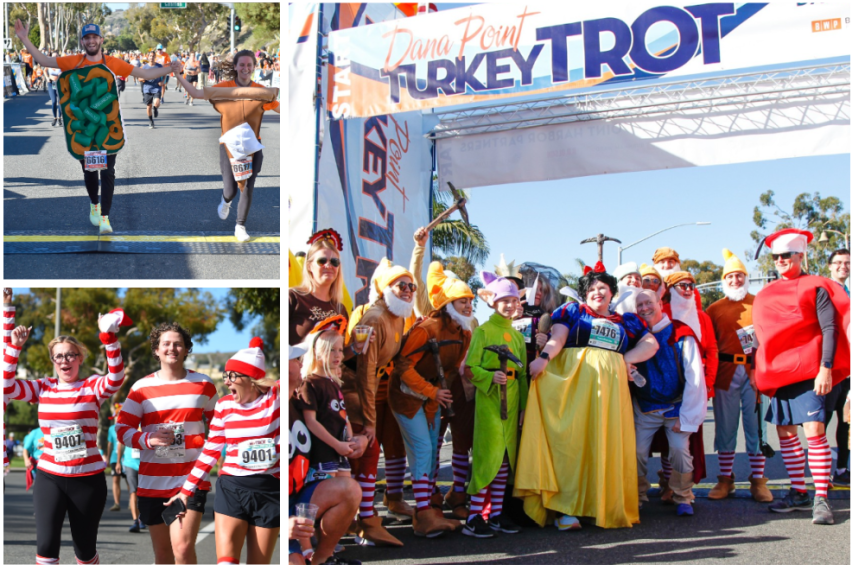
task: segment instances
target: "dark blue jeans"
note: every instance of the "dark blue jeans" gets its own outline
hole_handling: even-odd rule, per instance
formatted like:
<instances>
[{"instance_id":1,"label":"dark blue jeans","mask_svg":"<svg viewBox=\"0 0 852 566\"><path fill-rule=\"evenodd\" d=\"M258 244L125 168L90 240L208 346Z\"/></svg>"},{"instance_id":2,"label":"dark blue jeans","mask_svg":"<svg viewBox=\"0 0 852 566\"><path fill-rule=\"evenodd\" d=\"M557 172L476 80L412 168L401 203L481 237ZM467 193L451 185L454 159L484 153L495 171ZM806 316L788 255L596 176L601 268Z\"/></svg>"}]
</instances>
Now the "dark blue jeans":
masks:
<instances>
[{"instance_id":1,"label":"dark blue jeans","mask_svg":"<svg viewBox=\"0 0 852 566\"><path fill-rule=\"evenodd\" d=\"M59 117L59 113L58 92L56 87L56 83L48 81L47 90L51 100L52 106L53 117L55 118Z\"/></svg>"}]
</instances>

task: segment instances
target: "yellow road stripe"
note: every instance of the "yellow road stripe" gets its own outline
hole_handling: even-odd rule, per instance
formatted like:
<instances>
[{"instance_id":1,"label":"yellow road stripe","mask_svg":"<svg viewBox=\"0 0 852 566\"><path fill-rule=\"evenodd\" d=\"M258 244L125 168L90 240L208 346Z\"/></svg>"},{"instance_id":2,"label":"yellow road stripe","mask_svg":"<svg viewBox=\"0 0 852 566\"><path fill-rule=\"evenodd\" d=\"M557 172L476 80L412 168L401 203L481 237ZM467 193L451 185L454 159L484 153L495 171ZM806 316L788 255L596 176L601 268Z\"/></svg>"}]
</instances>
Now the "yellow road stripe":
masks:
<instances>
[{"instance_id":1,"label":"yellow road stripe","mask_svg":"<svg viewBox=\"0 0 852 566\"><path fill-rule=\"evenodd\" d=\"M159 242L164 243L171 242L194 243L239 243L235 236L102 236L59 236L39 235L37 236L4 236L4 242L33 242L37 243L64 242L106 241L117 242ZM248 243L280 243L280 237L255 237Z\"/></svg>"},{"instance_id":2,"label":"yellow road stripe","mask_svg":"<svg viewBox=\"0 0 852 566\"><path fill-rule=\"evenodd\" d=\"M789 485L779 485L767 484L767 488L771 490L781 490L786 491L789 489ZM712 489L716 484L697 484L692 487L696 489ZM750 483L741 483L735 483L735 487L741 489L745 489L750 487ZM834 486L831 491L850 491L849 487ZM453 481L438 481L436 485L445 486L453 486ZM386 480L378 480L375 485L386 485ZM408 486L412 485L410 481L405 481L404 485ZM659 484L651 484L651 487L658 488ZM808 485L809 489L813 489L813 485Z\"/></svg>"}]
</instances>

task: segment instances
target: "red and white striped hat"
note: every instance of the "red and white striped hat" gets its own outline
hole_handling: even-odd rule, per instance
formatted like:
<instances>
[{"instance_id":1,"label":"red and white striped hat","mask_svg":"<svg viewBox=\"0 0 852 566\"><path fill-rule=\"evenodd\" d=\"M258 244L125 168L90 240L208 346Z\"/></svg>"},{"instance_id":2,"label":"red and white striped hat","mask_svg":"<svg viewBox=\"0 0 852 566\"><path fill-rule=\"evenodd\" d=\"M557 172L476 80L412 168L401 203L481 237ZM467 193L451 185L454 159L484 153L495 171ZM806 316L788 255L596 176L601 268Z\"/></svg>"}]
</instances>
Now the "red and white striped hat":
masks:
<instances>
[{"instance_id":1,"label":"red and white striped hat","mask_svg":"<svg viewBox=\"0 0 852 566\"><path fill-rule=\"evenodd\" d=\"M228 360L225 367L225 371L234 371L247 376L253 379L260 379L266 376L265 365L265 357L263 353L263 342L261 338L257 337L253 337L250 342L249 348L240 350L232 357Z\"/></svg>"}]
</instances>

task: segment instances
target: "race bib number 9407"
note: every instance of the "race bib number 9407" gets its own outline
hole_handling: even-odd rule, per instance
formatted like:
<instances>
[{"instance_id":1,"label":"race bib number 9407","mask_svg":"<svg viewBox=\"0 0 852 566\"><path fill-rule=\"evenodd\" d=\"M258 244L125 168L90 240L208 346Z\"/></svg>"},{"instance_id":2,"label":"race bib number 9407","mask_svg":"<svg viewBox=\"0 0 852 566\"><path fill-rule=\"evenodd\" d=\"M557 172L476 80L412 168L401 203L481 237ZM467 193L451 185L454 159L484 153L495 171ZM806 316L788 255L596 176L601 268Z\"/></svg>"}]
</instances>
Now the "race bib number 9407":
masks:
<instances>
[{"instance_id":1,"label":"race bib number 9407","mask_svg":"<svg viewBox=\"0 0 852 566\"><path fill-rule=\"evenodd\" d=\"M65 462L86 457L87 453L87 449L85 439L80 425L72 425L64 427L56 427L51 429L51 442L53 446L53 457L56 462Z\"/></svg>"}]
</instances>

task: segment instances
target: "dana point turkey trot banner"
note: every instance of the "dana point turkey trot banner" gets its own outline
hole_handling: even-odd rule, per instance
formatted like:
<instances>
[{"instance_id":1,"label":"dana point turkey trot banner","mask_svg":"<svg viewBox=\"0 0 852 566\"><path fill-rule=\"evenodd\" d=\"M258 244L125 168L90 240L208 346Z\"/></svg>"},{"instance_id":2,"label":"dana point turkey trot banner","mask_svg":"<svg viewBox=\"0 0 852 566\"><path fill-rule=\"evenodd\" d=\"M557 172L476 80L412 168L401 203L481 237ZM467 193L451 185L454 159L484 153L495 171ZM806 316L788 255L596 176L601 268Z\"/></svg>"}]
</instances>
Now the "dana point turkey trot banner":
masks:
<instances>
[{"instance_id":1,"label":"dana point turkey trot banner","mask_svg":"<svg viewBox=\"0 0 852 566\"><path fill-rule=\"evenodd\" d=\"M616 2L547 2L480 4L422 16L386 21L367 26L333 31L329 37L329 77L326 105L333 118L360 117L486 101L531 94L570 91L629 81L651 81L678 76L690 77L838 57L850 57L849 3L660 3L644 1Z\"/></svg>"}]
</instances>

